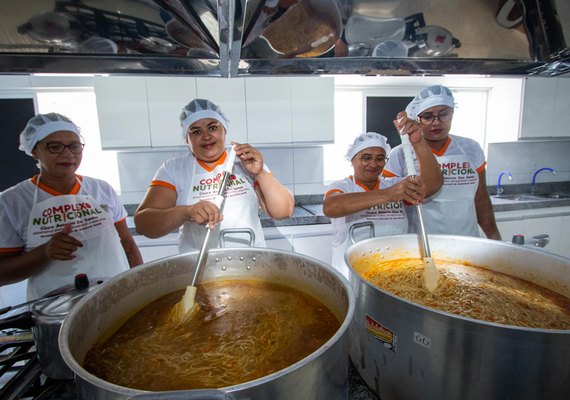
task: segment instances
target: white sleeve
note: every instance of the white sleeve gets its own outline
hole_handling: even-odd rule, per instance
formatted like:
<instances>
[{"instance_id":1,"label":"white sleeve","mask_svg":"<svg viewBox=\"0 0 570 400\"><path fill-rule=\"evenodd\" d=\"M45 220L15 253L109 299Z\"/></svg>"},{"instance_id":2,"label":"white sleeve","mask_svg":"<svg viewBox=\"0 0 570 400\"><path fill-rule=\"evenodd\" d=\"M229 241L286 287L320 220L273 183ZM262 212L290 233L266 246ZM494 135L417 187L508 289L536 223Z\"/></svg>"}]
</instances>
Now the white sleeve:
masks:
<instances>
[{"instance_id":1,"label":"white sleeve","mask_svg":"<svg viewBox=\"0 0 570 400\"><path fill-rule=\"evenodd\" d=\"M407 176L407 170L405 167L405 163L402 145L399 145L393 148L389 154L388 161L383 170L382 175L384 177L403 177Z\"/></svg>"}]
</instances>

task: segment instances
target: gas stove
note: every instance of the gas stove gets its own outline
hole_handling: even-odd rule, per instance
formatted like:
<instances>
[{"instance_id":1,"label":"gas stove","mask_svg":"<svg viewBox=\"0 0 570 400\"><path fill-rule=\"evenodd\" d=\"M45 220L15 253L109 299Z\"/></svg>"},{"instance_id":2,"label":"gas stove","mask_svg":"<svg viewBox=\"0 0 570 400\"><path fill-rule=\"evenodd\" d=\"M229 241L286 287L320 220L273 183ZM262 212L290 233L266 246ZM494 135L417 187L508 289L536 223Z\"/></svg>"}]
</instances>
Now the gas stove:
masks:
<instances>
[{"instance_id":1,"label":"gas stove","mask_svg":"<svg viewBox=\"0 0 570 400\"><path fill-rule=\"evenodd\" d=\"M39 365L31 331L27 330L20 330L10 329L0 331L0 399L6 400L17 399L55 399L68 400L77 399L73 380L58 380L46 377L42 372Z\"/></svg>"}]
</instances>

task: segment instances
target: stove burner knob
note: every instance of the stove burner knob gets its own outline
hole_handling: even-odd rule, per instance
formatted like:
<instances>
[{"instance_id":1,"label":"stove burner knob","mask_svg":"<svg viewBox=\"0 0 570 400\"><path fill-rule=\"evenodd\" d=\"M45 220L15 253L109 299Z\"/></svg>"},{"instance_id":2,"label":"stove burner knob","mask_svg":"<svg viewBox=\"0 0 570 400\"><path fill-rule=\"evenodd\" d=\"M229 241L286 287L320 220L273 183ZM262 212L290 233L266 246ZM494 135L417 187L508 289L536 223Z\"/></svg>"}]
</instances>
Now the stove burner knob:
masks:
<instances>
[{"instance_id":1,"label":"stove burner knob","mask_svg":"<svg viewBox=\"0 0 570 400\"><path fill-rule=\"evenodd\" d=\"M512 243L515 244L520 245L524 245L525 243L525 239L524 235L520 234L514 234L512 238Z\"/></svg>"},{"instance_id":2,"label":"stove burner knob","mask_svg":"<svg viewBox=\"0 0 570 400\"><path fill-rule=\"evenodd\" d=\"M79 290L87 289L90 285L89 280L86 274L82 273L81 274L77 274L75 277L74 284L76 289Z\"/></svg>"}]
</instances>

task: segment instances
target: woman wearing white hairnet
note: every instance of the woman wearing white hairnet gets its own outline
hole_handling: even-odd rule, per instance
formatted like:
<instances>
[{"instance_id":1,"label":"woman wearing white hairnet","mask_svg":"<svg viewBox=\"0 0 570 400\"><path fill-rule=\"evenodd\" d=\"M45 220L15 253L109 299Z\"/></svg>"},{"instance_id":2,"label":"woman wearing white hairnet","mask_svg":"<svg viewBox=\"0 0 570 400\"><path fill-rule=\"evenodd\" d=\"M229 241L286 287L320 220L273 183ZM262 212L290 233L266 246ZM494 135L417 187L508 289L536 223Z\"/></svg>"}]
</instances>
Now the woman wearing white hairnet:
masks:
<instances>
[{"instance_id":1,"label":"woman wearing white hairnet","mask_svg":"<svg viewBox=\"0 0 570 400\"><path fill-rule=\"evenodd\" d=\"M208 224L215 229L212 233L209 247L218 247L219 230L235 228L250 228L255 234L255 247L265 247L265 241L258 213L260 207L271 218L280 219L289 217L293 214L294 203L293 194L275 178L264 163L262 153L248 144L233 143L236 154L236 160L231 177L226 186L223 212L212 202L218 193L218 185L228 153L226 142L228 120L217 105L206 99L195 99L184 107L180 118L183 135L189 147L189 153L167 160L157 171L143 200L135 214L135 223L138 232L152 238L161 237L179 228L179 249L181 253L199 249L206 233L204 225ZM243 242L245 238L228 236L228 242Z\"/></svg>"},{"instance_id":2,"label":"woman wearing white hairnet","mask_svg":"<svg viewBox=\"0 0 570 400\"><path fill-rule=\"evenodd\" d=\"M354 174L331 185L324 196L323 213L331 219L333 231L333 266L348 277L348 269L344 260L344 254L352 242L348 233L352 228L355 241L371 237L371 230L368 225L372 224L375 236L381 236L408 233L408 222L403 201L415 204L422 202L424 198L436 192L442 184L441 172L431 151L421 134L421 128L418 123L408 119L404 113L400 113L394 124L402 134L408 134L413 147L418 155L420 176L397 179L379 179L390 152L390 146L384 136L372 132L361 134L349 148L346 157L352 163Z\"/></svg>"},{"instance_id":3,"label":"woman wearing white hairnet","mask_svg":"<svg viewBox=\"0 0 570 400\"><path fill-rule=\"evenodd\" d=\"M126 223L127 213L111 186L105 181L75 174L81 162L84 145L78 127L66 117L55 113L37 115L30 119L20 137L20 149L38 161L39 174L0 193L0 285L14 283L28 278L27 299L34 300L53 290L72 283L76 274L84 273L93 278L108 278L143 262L141 256Z\"/></svg>"},{"instance_id":4,"label":"woman wearing white hairnet","mask_svg":"<svg viewBox=\"0 0 570 400\"><path fill-rule=\"evenodd\" d=\"M423 136L431 148L443 172L444 182L440 191L425 201L423 206L426 229L428 233L439 234L449 234L479 237L481 229L488 238L500 240L501 237L496 224L492 206L487 189L485 169L486 163L484 153L479 144L474 140L450 134L451 126L455 105L452 93L447 87L440 85L433 85L422 90L407 106L406 111L410 117L420 122L423 132ZM385 177L406 176L407 172L402 146L398 146L393 151L383 173ZM417 228L415 210L410 210L411 226Z\"/></svg>"}]
</instances>

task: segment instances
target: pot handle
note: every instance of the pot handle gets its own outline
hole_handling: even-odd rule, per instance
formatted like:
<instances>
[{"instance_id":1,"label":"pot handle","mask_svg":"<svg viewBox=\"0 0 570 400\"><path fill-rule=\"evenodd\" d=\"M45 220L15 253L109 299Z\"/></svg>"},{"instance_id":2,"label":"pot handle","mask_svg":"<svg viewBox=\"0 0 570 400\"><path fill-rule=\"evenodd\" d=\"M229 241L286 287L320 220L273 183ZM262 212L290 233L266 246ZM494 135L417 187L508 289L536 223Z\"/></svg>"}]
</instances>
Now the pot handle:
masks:
<instances>
[{"instance_id":1,"label":"pot handle","mask_svg":"<svg viewBox=\"0 0 570 400\"><path fill-rule=\"evenodd\" d=\"M137 395L130 397L129 400L231 400L235 398L232 395L216 389L205 389L203 390L177 391L175 392L160 392Z\"/></svg>"},{"instance_id":2,"label":"pot handle","mask_svg":"<svg viewBox=\"0 0 570 400\"><path fill-rule=\"evenodd\" d=\"M359 230L357 229L368 227L370 230L370 236L368 237L372 238L375 237L375 228L373 223L369 221L365 222L356 223L350 226L349 231L349 237L351 241L353 244L357 242L354 236L354 231Z\"/></svg>"},{"instance_id":3,"label":"pot handle","mask_svg":"<svg viewBox=\"0 0 570 400\"><path fill-rule=\"evenodd\" d=\"M26 329L24 330L31 329L33 323L33 317L31 311L27 311L20 314L0 320L0 330L11 328Z\"/></svg>"},{"instance_id":4,"label":"pot handle","mask_svg":"<svg viewBox=\"0 0 570 400\"><path fill-rule=\"evenodd\" d=\"M228 234L236 234L234 233L248 234L249 236L249 240L248 247L253 247L253 246L255 242L255 233L252 229L248 228L233 228L231 229L225 229L220 231L219 238L220 247L223 248L225 247L225 236Z\"/></svg>"}]
</instances>

